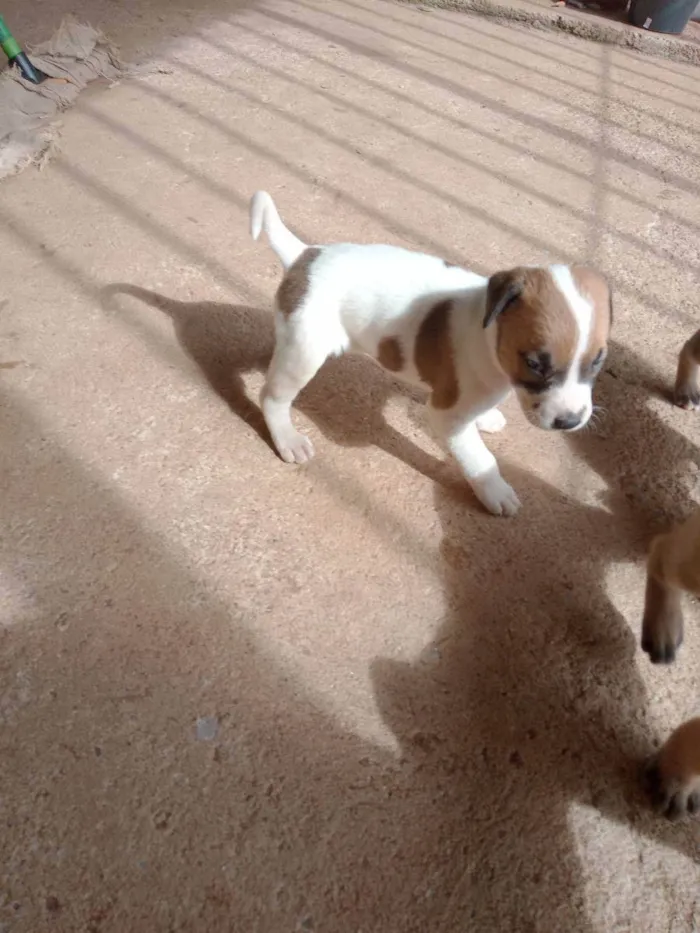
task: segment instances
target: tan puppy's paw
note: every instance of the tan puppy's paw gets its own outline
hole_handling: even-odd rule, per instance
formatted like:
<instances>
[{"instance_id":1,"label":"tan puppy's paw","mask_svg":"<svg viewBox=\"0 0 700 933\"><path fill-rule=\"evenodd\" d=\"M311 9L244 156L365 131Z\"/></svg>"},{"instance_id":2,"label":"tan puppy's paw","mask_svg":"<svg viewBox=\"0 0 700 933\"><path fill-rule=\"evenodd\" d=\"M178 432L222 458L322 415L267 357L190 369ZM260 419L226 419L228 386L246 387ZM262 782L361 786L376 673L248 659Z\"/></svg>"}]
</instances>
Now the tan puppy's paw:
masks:
<instances>
[{"instance_id":1,"label":"tan puppy's paw","mask_svg":"<svg viewBox=\"0 0 700 933\"><path fill-rule=\"evenodd\" d=\"M700 392L692 384L683 383L675 385L674 394L674 402L676 406L690 411L700 409Z\"/></svg>"},{"instance_id":2,"label":"tan puppy's paw","mask_svg":"<svg viewBox=\"0 0 700 933\"><path fill-rule=\"evenodd\" d=\"M642 647L653 663L671 664L675 659L677 651L682 644L684 627L680 592L675 588L669 587L656 580L650 573L647 580L645 603L642 627Z\"/></svg>"},{"instance_id":3,"label":"tan puppy's paw","mask_svg":"<svg viewBox=\"0 0 700 933\"><path fill-rule=\"evenodd\" d=\"M700 717L686 722L675 730L654 758L647 764L645 772L645 781L655 809L670 819L677 819L687 814L693 814L700 811Z\"/></svg>"},{"instance_id":4,"label":"tan puppy's paw","mask_svg":"<svg viewBox=\"0 0 700 933\"><path fill-rule=\"evenodd\" d=\"M674 403L679 407L689 410L697 410L700 406L700 388L698 385L697 378L686 369L681 367L678 373L674 389Z\"/></svg>"},{"instance_id":5,"label":"tan puppy's paw","mask_svg":"<svg viewBox=\"0 0 700 933\"><path fill-rule=\"evenodd\" d=\"M677 406L689 410L694 410L700 408L700 329L686 343L679 354L674 392L674 401Z\"/></svg>"}]
</instances>

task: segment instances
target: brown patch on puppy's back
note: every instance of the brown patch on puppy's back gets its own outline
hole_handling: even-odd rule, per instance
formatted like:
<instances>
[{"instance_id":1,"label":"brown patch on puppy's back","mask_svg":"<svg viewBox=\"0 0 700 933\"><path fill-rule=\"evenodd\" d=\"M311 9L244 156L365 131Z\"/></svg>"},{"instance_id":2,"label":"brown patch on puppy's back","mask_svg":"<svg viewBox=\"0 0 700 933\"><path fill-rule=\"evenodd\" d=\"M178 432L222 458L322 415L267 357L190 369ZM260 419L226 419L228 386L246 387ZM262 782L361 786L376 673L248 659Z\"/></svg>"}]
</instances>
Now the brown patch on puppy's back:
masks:
<instances>
[{"instance_id":1,"label":"brown patch on puppy's back","mask_svg":"<svg viewBox=\"0 0 700 933\"><path fill-rule=\"evenodd\" d=\"M524 357L528 354L545 351L549 354L553 373L565 372L570 366L575 355L579 338L577 322L572 311L548 270L533 268L519 268L506 272L498 273L491 278L489 291L497 298L499 293L516 286L520 289L518 294L497 319L498 327L497 353L501 366L513 380L523 382L532 381L532 376Z\"/></svg>"},{"instance_id":2,"label":"brown patch on puppy's back","mask_svg":"<svg viewBox=\"0 0 700 933\"><path fill-rule=\"evenodd\" d=\"M311 266L321 253L321 248L313 247L305 249L287 271L277 290L276 297L277 306L283 315L288 316L295 312L305 297L308 291L310 270Z\"/></svg>"},{"instance_id":3,"label":"brown patch on puppy's back","mask_svg":"<svg viewBox=\"0 0 700 933\"><path fill-rule=\"evenodd\" d=\"M456 403L459 393L458 382L450 331L450 316L453 309L453 303L449 298L435 304L427 313L418 330L416 337L414 360L420 379L432 388L431 401L434 407L442 410L450 408Z\"/></svg>"},{"instance_id":4,"label":"brown patch on puppy's back","mask_svg":"<svg viewBox=\"0 0 700 933\"><path fill-rule=\"evenodd\" d=\"M380 340L377 351L377 357L378 361L383 367L392 372L400 372L404 367L405 362L403 351L397 338L393 337L385 337Z\"/></svg>"}]
</instances>

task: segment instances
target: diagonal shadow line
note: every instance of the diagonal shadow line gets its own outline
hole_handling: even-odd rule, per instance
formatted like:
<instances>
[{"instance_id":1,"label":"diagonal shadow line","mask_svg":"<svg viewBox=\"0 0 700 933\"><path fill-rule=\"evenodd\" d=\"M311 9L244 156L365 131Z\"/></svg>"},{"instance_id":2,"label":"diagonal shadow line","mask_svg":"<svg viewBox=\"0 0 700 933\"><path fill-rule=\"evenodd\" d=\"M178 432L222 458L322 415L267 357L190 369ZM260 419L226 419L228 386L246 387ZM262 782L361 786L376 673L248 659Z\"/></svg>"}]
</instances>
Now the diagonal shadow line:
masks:
<instances>
[{"instance_id":1,"label":"diagonal shadow line","mask_svg":"<svg viewBox=\"0 0 700 933\"><path fill-rule=\"evenodd\" d=\"M450 7L439 5L425 6L424 11L429 13L431 19L438 20L458 31L472 32L472 21L478 21L482 23L493 24L495 30L505 27L523 32L534 40L551 47L557 51L561 51L562 45L561 41L548 38L548 34L543 31L524 23L510 20L499 20L491 16L481 16L463 8ZM420 0L381 0L388 6L397 5L408 10L421 9ZM597 56L581 47L572 46L572 53L583 59L590 60L595 60ZM551 55L552 60L560 64L570 64L566 59ZM492 34L485 29L479 30L473 30L491 39ZM589 45L584 39L581 44Z\"/></svg>"},{"instance_id":2,"label":"diagonal shadow line","mask_svg":"<svg viewBox=\"0 0 700 933\"><path fill-rule=\"evenodd\" d=\"M587 94L595 99L590 103L594 106L597 92L550 72L542 71L529 62L521 60L523 53L538 59L550 57L531 54L528 49L495 36L488 37L494 42L501 42L518 51L521 58L508 57L486 49L481 45L456 39L438 31L432 30L407 19L403 20L350 0L337 0L337 4L414 30L469 49L510 66L514 64L528 70L528 74L534 74L549 81L574 90L578 93ZM698 135L698 132L686 124L675 122L661 115L652 113L632 103L617 100L625 109L692 135ZM554 101L575 112L590 116L592 111L573 105L562 99L549 95L542 91L528 88L533 93ZM631 130L622 123L610 120L611 124L633 135L658 141L656 137L641 130ZM496 75L502 82L520 86L518 82L504 78L499 71L489 71L485 73ZM465 60L444 55L447 60L459 62L465 67ZM588 71L585 73L595 76L596 71ZM477 70L475 66L469 65L470 69ZM485 37L485 33L474 30ZM356 25L362 25L353 19Z\"/></svg>"},{"instance_id":3,"label":"diagonal shadow line","mask_svg":"<svg viewBox=\"0 0 700 933\"><path fill-rule=\"evenodd\" d=\"M326 41L337 43L358 54L376 61L383 61L406 74L460 97L483 105L522 125L527 126L568 142L588 152L594 151L595 143L576 131L562 127L534 114L525 115L522 111L503 102L498 102L476 90L470 90L469 95L463 86L453 81L406 62L402 62L378 49L373 49L347 37L310 24L304 20L266 9L262 14L266 18L309 32ZM611 161L637 171L641 174L665 184L672 183L680 190L695 196L699 193L699 187L676 173L652 166L635 156L614 149L606 155ZM301 7L316 14L345 21L345 17L323 12L299 0L295 0L295 7ZM377 29L370 30L365 27L367 31L382 33Z\"/></svg>"},{"instance_id":4,"label":"diagonal shadow line","mask_svg":"<svg viewBox=\"0 0 700 933\"><path fill-rule=\"evenodd\" d=\"M215 117L201 113L186 102L180 101L163 91L141 81L136 81L145 93L194 118L211 126L222 134L234 139L242 146L279 164L304 181L310 181L391 229L411 241L419 243L439 254L446 252L444 244L427 237L374 209L338 188L314 176L272 150L240 134ZM228 286L246 288L242 283L237 283L231 273L201 250L186 243L170 231L155 224L130 205L129 216L154 235L161 238L171 248L194 258ZM95 178L61 160L55 162L60 171L70 174L78 184L94 187L101 197L123 212L126 206L113 192ZM464 209L482 217L486 222L491 223L545 251L553 249L552 245L524 234L516 227L494 222L490 214L465 204ZM298 122L293 116L277 108L271 108L263 99L237 88L235 92L258 105L263 105L294 122ZM364 158L391 173L394 167L386 160L368 155ZM426 191L451 203L455 200L432 186L427 186ZM319 135L324 134L313 125L301 120L300 125ZM328 134L327 139L338 145L344 145L344 141L339 141ZM190 172L187 165L177 165L178 169ZM131 130L131 138L138 144L135 133ZM155 154L160 154L158 148L150 144ZM413 183L411 176L402 174L405 179ZM229 198L234 196L224 188ZM184 70L190 67L182 65Z\"/></svg>"},{"instance_id":5,"label":"diagonal shadow line","mask_svg":"<svg viewBox=\"0 0 700 933\"><path fill-rule=\"evenodd\" d=\"M247 300L261 300L262 294L242 279L233 274L226 266L211 257L207 252L195 245L188 242L152 219L120 196L98 179L76 166L70 164L62 157L52 160L52 167L58 172L92 194L100 201L107 204L156 240L164 244L171 250L187 260L192 261L208 271L212 278L225 287L233 289Z\"/></svg>"},{"instance_id":6,"label":"diagonal shadow line","mask_svg":"<svg viewBox=\"0 0 700 933\"><path fill-rule=\"evenodd\" d=\"M234 139L243 146L281 165L303 181L310 181L374 219L379 219L389 229L397 230L401 236L439 255L444 255L447 251L445 246L391 219L325 181L301 169L275 152L249 139L221 122L218 118L203 114L185 102L179 101L160 89L138 82L145 91L173 107L188 113L194 118L212 126L222 133ZM457 203L468 213L504 232L522 240L547 253L555 251L560 258L575 262L579 258L568 254L504 221L496 220L488 213L409 175L402 173L389 161L367 153L363 158L368 162L450 204ZM672 313L693 324L694 318L674 306L666 305L655 298L651 300L646 292L611 277L611 283L622 293L632 295L644 306L667 314ZM261 98L236 88L235 92L259 106L264 107L324 138L324 132L303 120L270 104ZM488 275L488 271L477 265L475 271ZM173 63L180 67L182 62L172 59ZM192 70L192 66L182 65L185 70ZM326 137L335 143L334 137ZM225 86L228 93L231 87Z\"/></svg>"},{"instance_id":7,"label":"diagonal shadow line","mask_svg":"<svg viewBox=\"0 0 700 933\"><path fill-rule=\"evenodd\" d=\"M313 176L287 160L283 159L276 153L250 140L228 127L216 118L204 115L187 104L176 100L165 92L138 82L145 91L178 110L187 112L196 119L211 125L220 132L237 140L241 145L282 165L303 181L311 181L336 197L347 202L360 211L380 222L389 229L395 229L410 242L416 242L438 254L445 254L444 245L427 238L347 194L336 187ZM631 294L647 307L658 309L665 313L674 313L685 319L686 314L677 308L667 307L656 300L650 303L648 294L612 279L612 284L623 293ZM504 231L528 241L532 238L525 235L517 228L506 226ZM178 249L179 239L168 231L164 231L166 237L176 244L174 248ZM121 202L111 194L112 201L119 210ZM198 251L206 261L210 261L206 255ZM491 216L486 214L487 221L493 223ZM550 250L546 243L541 249ZM148 221L149 229L153 226L152 221ZM475 271L487 272L484 268ZM446 196L439 192L441 199ZM257 104L259 99L253 98Z\"/></svg>"},{"instance_id":8,"label":"diagonal shadow line","mask_svg":"<svg viewBox=\"0 0 700 933\"><path fill-rule=\"evenodd\" d=\"M3 230L10 233L36 256L41 262L49 265L61 278L75 286L82 292L92 299L99 298L99 288L97 283L88 273L66 257L60 255L54 250L47 246L45 242L45 233L42 235L32 232L25 220L13 215L6 205L0 208L0 215Z\"/></svg>"},{"instance_id":9,"label":"diagonal shadow line","mask_svg":"<svg viewBox=\"0 0 700 933\"><path fill-rule=\"evenodd\" d=\"M192 258L210 271L214 278L239 291L244 296L250 294L249 286L237 279L222 265L214 261L204 252L188 244L180 238L156 224L131 207L129 216L154 236L163 240L173 249L188 258ZM370 208L327 183L316 180L318 184L338 197L347 200L360 210L383 223L391 225L409 240L425 241L434 252L441 253L445 250L441 244L428 240L409 228L398 225L381 213ZM212 123L218 130L237 139L250 149L250 142L213 118L206 118L197 111L174 100L164 92L147 89L177 109L189 109L196 118ZM69 172L78 173L75 179L80 184L95 186L102 198L109 201L118 210L124 212L125 203L96 180L90 181L87 175L78 169L70 169L62 161L59 166ZM642 303L652 307L646 294L615 283L623 293L627 291L635 295ZM290 163L284 162L302 180L313 180L308 173L300 171ZM279 161L279 157L262 147L255 146L259 153ZM522 232L515 228L506 231L523 238ZM233 197L229 189L223 189L226 197ZM656 305L666 311L674 309ZM162 155L155 146L155 155ZM177 165L187 171L187 166ZM486 215L486 219L491 221L490 215ZM678 315L684 314L676 309ZM147 87L139 82L143 89Z\"/></svg>"},{"instance_id":10,"label":"diagonal shadow line","mask_svg":"<svg viewBox=\"0 0 700 933\"><path fill-rule=\"evenodd\" d=\"M526 33L528 41L538 41L548 45L558 52L562 51L562 44L542 36L537 30L523 23L489 17L482 18L479 14L465 9L448 8L439 6L422 7L417 0L382 0L382 7L388 9L400 9L411 17L415 17L417 10L429 15L425 18L432 22L444 23L454 33L478 34L490 40L497 39L496 33L505 28ZM593 68L589 68L583 63L577 63L576 68L585 74L595 76L595 64L598 56L582 48L572 47L571 52L583 59L594 62ZM559 55L533 50L533 56L544 58L556 65L571 65L571 60ZM409 20L386 14L386 18L402 25L407 25ZM522 46L516 42L505 39L498 40L523 52ZM440 37L445 37L444 33L426 28L425 31ZM349 4L364 10L369 9L359 4ZM493 25L493 31L483 27ZM455 42L461 41L456 38Z\"/></svg>"},{"instance_id":11,"label":"diagonal shadow line","mask_svg":"<svg viewBox=\"0 0 700 933\"><path fill-rule=\"evenodd\" d=\"M4 229L8 231L43 263L48 265L65 281L76 287L92 300L99 304L102 298L102 287L97 280L71 260L44 246L41 236L33 232L25 220L13 215L6 206L0 209L0 217ZM161 228L147 217L136 211L130 213L125 202L106 189L106 201L133 223L139 226L156 239L160 238ZM267 307L269 300L253 287L244 284L233 277L229 280L222 275L223 283L231 286L247 300L262 300ZM189 261L199 262L199 251L191 247L182 240L176 246L176 252ZM92 188L91 182L78 179L89 192ZM52 167L59 167L59 160L52 160ZM165 357L167 364L172 364L171 357ZM101 198L93 190L94 197Z\"/></svg>"},{"instance_id":12,"label":"diagonal shadow line","mask_svg":"<svg viewBox=\"0 0 700 933\"><path fill-rule=\"evenodd\" d=\"M431 138L426 138L405 128L386 117L379 117L373 112L312 83L304 81L272 66L260 64L254 57L235 49L236 57L249 63L258 69L363 116L393 130L408 139L422 144L510 187L567 213L579 221L581 210L571 206L535 187L514 179ZM677 261L671 249L666 250L653 246L642 239L601 221L602 213L598 208L605 196L604 187L605 171L599 169L605 162L607 127L604 117L599 129L602 149L596 150L592 179L593 189L592 222L598 231L598 236L603 232L614 236L643 252L649 253L685 271L692 270L700 275L700 266ZM203 81L228 92L242 93L240 88L178 59L172 58L165 60ZM603 115L607 106L607 90L610 84L609 58L605 49L603 64L605 77L603 83ZM220 42L199 35L200 39L212 48L230 55L235 51ZM294 116L294 121L301 125L313 128L313 132L323 136L325 131ZM331 137L330 141L346 146L349 141L338 137ZM255 103L267 110L271 106L259 98L254 98ZM392 171L399 177L410 177L415 181L415 176L407 176L395 167ZM588 257L592 260L597 248L589 244ZM291 118L290 111L281 111L272 106L273 112L281 112ZM361 156L369 161L374 157L363 151ZM462 204L458 198L446 195L457 204ZM473 211L472 205L465 206L464 210Z\"/></svg>"},{"instance_id":13,"label":"diagonal shadow line","mask_svg":"<svg viewBox=\"0 0 700 933\"><path fill-rule=\"evenodd\" d=\"M317 84L305 81L290 73L267 64L263 64L255 57L205 35L198 34L199 39L212 48L250 64L257 69L285 81L341 107L358 114L402 136L407 140L425 145L445 156L461 163L528 195L578 218L581 208L577 205L571 205L515 178L495 170L484 163L465 155L457 149L445 145L432 137L425 137L385 116L338 95ZM170 58L168 61L179 69L186 71L222 90L238 92L239 86L227 82L180 59ZM275 40L278 46L293 49L291 45ZM311 59L322 61L307 53L300 53ZM343 69L331 66L340 73L347 74ZM283 111L288 117L294 115L289 111ZM363 152L361 157L366 158L367 154ZM343 145L349 141L343 139Z\"/></svg>"},{"instance_id":14,"label":"diagonal shadow line","mask_svg":"<svg viewBox=\"0 0 700 933\"><path fill-rule=\"evenodd\" d=\"M127 125L103 113L87 102L82 102L81 109L92 119L112 132L120 134L131 143L163 161L177 171L189 173L200 184L217 196L228 201L248 213L249 201L232 190L203 174L164 148L148 139L134 129L132 125ZM397 226L393 219L374 210L370 215L389 228ZM413 241L420 240L420 234L408 228L402 228L402 235ZM295 231L304 242L315 242L315 237L304 234L303 230L295 225ZM162 59L185 71L189 68L176 59ZM346 197L340 189L332 188L332 192L341 199ZM436 246L439 252L443 252L445 247L431 240L430 246ZM221 85L228 91L240 89L225 85ZM300 175L305 181L311 180L311 175ZM367 213L371 210L362 205L362 210ZM261 101L257 98L252 98L256 104ZM218 85L217 81L212 78L211 83ZM210 77L202 73L203 78ZM359 202L354 206L361 207ZM197 71L196 76L201 76Z\"/></svg>"},{"instance_id":15,"label":"diagonal shadow line","mask_svg":"<svg viewBox=\"0 0 700 933\"><path fill-rule=\"evenodd\" d=\"M601 59L600 90L600 113L599 126L600 144L595 157L592 188L592 215L588 249L588 253L594 263L597 259L600 249L603 231L610 232L610 227L604 222L605 210L605 191L606 163L605 154L609 129L609 125L605 118L609 105L610 71L610 55L609 50L606 46L602 51ZM618 233L617 235L624 241L629 238ZM632 243L637 241L637 237L631 237Z\"/></svg>"},{"instance_id":16,"label":"diagonal shadow line","mask_svg":"<svg viewBox=\"0 0 700 933\"><path fill-rule=\"evenodd\" d=\"M613 62L613 68L624 74L637 78L646 78L673 90L691 94L695 93L689 88L666 80L650 73L652 68L664 74L671 74L681 77L691 77L675 69L686 67L693 70L694 66L668 61L662 65L660 59L629 51L621 47L614 47L615 55L628 63L642 66L639 70ZM438 20L458 31L476 32L488 38L495 38L494 33L471 25L479 16L463 10L452 10L459 16L464 17L465 22L459 23L457 17L448 19L449 10L431 5L429 12L432 19ZM511 21L498 21L491 19L495 29L506 27L514 31L523 31L527 36L527 41L537 43L557 52L562 50L561 38L571 38L562 33L560 39L549 38L543 30L534 29L528 25ZM579 46L586 40L580 40L575 47L571 45L570 53L580 58L594 60L598 57ZM572 63L569 57L550 54L546 56L556 63L568 65ZM675 98L649 93L664 103L677 103ZM402 6L410 9L416 6L416 0L397 0ZM633 91L639 91L636 85L623 83L625 87ZM587 73L593 73L578 63L576 67ZM382 0L385 4L393 6L395 0ZM693 112L692 105L682 105Z\"/></svg>"},{"instance_id":17,"label":"diagonal shadow line","mask_svg":"<svg viewBox=\"0 0 700 933\"><path fill-rule=\"evenodd\" d=\"M156 237L165 238L170 247L194 259L205 267L209 268L214 276L223 280L227 287L232 285L244 294L249 290L248 286L233 277L230 272L218 263L213 263L208 255L184 242L169 231L165 230L132 209L132 217L136 217L138 222ZM102 185L101 197L108 197L116 208L123 211L125 205ZM167 102L182 109L181 105L162 92L158 92ZM373 216L378 217L384 222L391 222L388 217L373 211ZM231 134L227 127L221 125L219 121L215 121L217 128L226 133ZM82 184L86 184L88 176L82 174L77 180ZM332 192L341 197L346 197L338 189L331 187ZM413 231L408 230L409 239L415 239L417 234ZM225 196L232 198L231 192L224 188L223 192ZM366 207L358 202L354 202L363 210L367 211ZM515 227L513 231L516 236L523 236ZM198 118L203 119L202 115L195 111L194 115ZM154 147L156 155L162 155L156 146ZM264 154L269 155L269 151L261 150ZM302 178L308 177L305 173L301 173ZM645 295L641 300L648 300ZM177 168L183 168L181 164ZM187 166L183 170L188 171ZM247 142L243 141L244 146Z\"/></svg>"},{"instance_id":18,"label":"diagonal shadow line","mask_svg":"<svg viewBox=\"0 0 700 933\"><path fill-rule=\"evenodd\" d=\"M494 33L473 24L478 15L463 11L454 11L456 15L466 17L470 23L459 23L439 13L443 12L434 6L429 9L430 18L444 23L452 29L480 35L489 40L497 41L523 52L522 44L496 36L496 30L506 28L515 31L519 28L526 30L526 37L529 44L536 42L547 46L551 49L561 50L561 43L548 38L524 24L508 21L494 22ZM598 56L578 48L571 48L568 55L559 56L537 50L530 52L534 57L547 59L556 65L571 66L571 53L596 62ZM680 103L676 99L649 91L644 91L645 96L665 104L671 103L695 113L694 108L689 104ZM637 77L650 79L649 72L632 70L614 62L612 66L617 71ZM675 90L690 94L695 93L690 88L678 86L660 79L652 78L655 82L666 85ZM619 85L638 94L638 86L619 80ZM596 70L583 67L579 62L575 69L589 75L596 75ZM377 14L403 25L409 25L409 20ZM443 33L422 27L422 31L444 38L450 38ZM359 9L368 11L368 8L348 0L338 0ZM617 54L631 61L637 61L619 48L615 48ZM399 0L403 6L415 9L415 5L409 0ZM382 0L385 6L395 6L393 0ZM562 38L572 39L562 33ZM453 41L462 43L458 38ZM550 77L556 77L554 73Z\"/></svg>"},{"instance_id":19,"label":"diagonal shadow line","mask_svg":"<svg viewBox=\"0 0 700 933\"><path fill-rule=\"evenodd\" d=\"M446 250L445 245L401 223L309 171L298 166L275 150L267 147L238 132L214 116L203 114L190 104L177 99L166 92L138 79L137 83L144 93L212 128L224 136L234 140L245 149L280 166L305 183L310 183L376 221L388 230L438 255L442 255ZM249 96L258 104L260 99ZM246 95L237 88L238 94Z\"/></svg>"},{"instance_id":20,"label":"diagonal shadow line","mask_svg":"<svg viewBox=\"0 0 700 933\"><path fill-rule=\"evenodd\" d=\"M531 159L536 157L537 161L562 173L581 180L587 184L591 183L591 175L572 166L563 164L541 153L535 154L523 145L443 112L437 112L427 105L398 90L386 86L370 78L356 73L352 79L423 112L433 118L437 116L445 122L471 133L497 145ZM256 37L311 60L346 78L348 72L341 67L307 50L301 50L291 43L237 20L235 30L248 32ZM623 188L616 187L609 182L605 182L606 192L645 210L653 212L693 231L700 235L700 223L696 223L666 209L659 209L657 205L636 197ZM200 33L202 40L212 43L211 39ZM225 47L220 47L230 55L232 50ZM239 55L238 50L234 50L234 55Z\"/></svg>"},{"instance_id":21,"label":"diagonal shadow line","mask_svg":"<svg viewBox=\"0 0 700 933\"><path fill-rule=\"evenodd\" d=\"M83 103L82 107L95 121L100 123L113 132L121 134L134 145L140 147L149 152L157 158L161 158L169 165L177 170L191 174L204 186L247 212L247 201L236 194L230 189L215 182L195 169L191 169L187 164L156 144L148 140L133 129L101 113L88 103ZM228 92L232 89L229 85L182 63L178 60L172 59L173 64L186 70L190 70L198 77L224 89ZM640 291L636 291L625 285L613 282L623 293L626 291L632 294L643 303L655 308L655 303L650 303L647 295ZM414 231L408 230L408 239L415 240L419 235ZM393 224L392 219L379 214L384 219L384 223ZM235 287L243 293L245 287L239 282ZM685 318L685 313L675 308L675 313L679 316ZM253 97L255 103L261 103L260 99ZM687 316L690 323L694 321L691 316ZM213 47L226 48L218 46L214 43L210 43ZM307 238L307 243L313 238ZM154 226L155 230L162 229ZM158 236L157 232L153 234Z\"/></svg>"},{"instance_id":22,"label":"diagonal shadow line","mask_svg":"<svg viewBox=\"0 0 700 933\"><path fill-rule=\"evenodd\" d=\"M404 182L449 205L456 205L467 214L493 227L516 237L547 253L555 252L573 261L573 254L561 253L556 244L524 232L519 227L497 218L487 211L474 205L451 193L443 191L432 183L402 170L389 160L369 152L361 151L362 160L399 180ZM262 97L236 86L220 82L194 67L174 58L164 58L167 62L198 78L223 89L229 93L234 93L245 100L280 117L341 149L346 152L349 141L325 130L313 123L267 101ZM156 96L164 95L176 106L185 109L181 104L159 89ZM299 169L279 157L280 163L299 174ZM214 119L195 111L202 120ZM222 124L222 131L234 133L229 128ZM249 141L244 145L255 146L259 145Z\"/></svg>"},{"instance_id":23,"label":"diagonal shadow line","mask_svg":"<svg viewBox=\"0 0 700 933\"><path fill-rule=\"evenodd\" d=\"M658 72L664 75L673 75L690 80L691 74L683 74L675 68L687 67L693 73L697 68L696 64L684 66L679 62L673 62L667 59L662 65L660 59L653 57L647 57L638 53L634 54L622 49L617 49L617 54L629 64L634 63L645 67L639 70L617 65L622 71L653 81L677 92L682 92L692 96L696 93L693 89L685 85L675 83L659 76ZM677 98L667 98L668 103L677 104Z\"/></svg>"},{"instance_id":24,"label":"diagonal shadow line","mask_svg":"<svg viewBox=\"0 0 700 933\"><path fill-rule=\"evenodd\" d=\"M103 295L100 283L74 262L47 246L44 241L45 233L43 235L33 232L25 220L13 215L5 206L0 211L3 230L8 232L28 250L35 255L41 264L49 266L52 271L64 281L76 289L97 305L101 303ZM157 347L159 357L169 365L175 365L173 357L151 333L139 328L139 334L142 339L145 335L151 343Z\"/></svg>"},{"instance_id":25,"label":"diagonal shadow line","mask_svg":"<svg viewBox=\"0 0 700 933\"><path fill-rule=\"evenodd\" d=\"M398 517L375 501L368 502L369 497L366 489L346 476L341 479L315 459L313 465L314 477L321 482L348 507L355 511L359 509L391 546L398 548L418 566L437 568L438 557L415 537L412 530ZM54 253L48 252L42 242L42 237L34 233L24 221L3 207L0 212L4 230L10 233L39 259L43 265L49 265L58 276L100 305L105 297L104 287L85 271L69 260ZM146 336L153 350L170 366L173 362L172 357L152 332L142 330L140 336ZM127 290L142 300L158 305L157 299L162 303L162 298L149 290L127 285ZM52 160L52 168L57 163Z\"/></svg>"},{"instance_id":26,"label":"diagonal shadow line","mask_svg":"<svg viewBox=\"0 0 700 933\"><path fill-rule=\"evenodd\" d=\"M379 35L418 51L430 54L438 53L442 59L469 71L495 79L503 84L525 91L534 96L553 103L562 108L585 117L591 117L595 111L568 102L561 98L529 85L525 87L515 79L506 78L498 68L493 69L482 65L476 65L463 59L384 30L372 24L367 24L358 19L325 10L308 1L294 0L296 5ZM661 146L675 153L683 154L687 151L684 147L674 145L642 130L632 130L623 123L611 121L611 125L630 136ZM464 43L460 44L489 57L509 65L513 65L513 60L484 50L482 46ZM387 19L381 14L353 4L345 0L338 0L338 2L382 19ZM579 92L594 95L591 91L557 77L556 82L573 88ZM515 62L529 71L550 80L554 77L522 63ZM627 109L638 110L632 104L623 104ZM637 111L648 117L655 117L644 111ZM683 131L694 132L684 125Z\"/></svg>"},{"instance_id":27,"label":"diagonal shadow line","mask_svg":"<svg viewBox=\"0 0 700 933\"><path fill-rule=\"evenodd\" d=\"M134 129L133 124L128 125L104 113L86 100L80 103L81 111L89 115L91 119L115 134L119 134L133 145L161 160L175 170L184 173L217 197L230 203L241 210L247 219L250 205L250 199L240 194L233 189L215 180L187 162L172 154L168 149L154 142ZM295 232L304 242L310 242L314 239L302 228L295 226ZM258 292L256 297L260 298L262 294Z\"/></svg>"}]
</instances>

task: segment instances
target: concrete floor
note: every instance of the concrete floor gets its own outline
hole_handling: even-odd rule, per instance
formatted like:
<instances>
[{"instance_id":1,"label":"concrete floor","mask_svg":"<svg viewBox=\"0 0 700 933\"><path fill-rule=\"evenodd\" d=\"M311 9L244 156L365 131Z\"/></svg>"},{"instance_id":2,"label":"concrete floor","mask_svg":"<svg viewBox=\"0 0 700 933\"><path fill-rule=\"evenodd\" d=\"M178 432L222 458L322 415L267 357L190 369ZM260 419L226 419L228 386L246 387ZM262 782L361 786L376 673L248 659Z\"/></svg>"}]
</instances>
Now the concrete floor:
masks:
<instances>
[{"instance_id":1,"label":"concrete floor","mask_svg":"<svg viewBox=\"0 0 700 933\"><path fill-rule=\"evenodd\" d=\"M700 491L700 417L673 409L664 396L681 342L698 326L700 202L700 71L560 36L531 33L462 15L364 0L272 0L203 4L192 17L181 6L48 1L5 10L7 19L26 41L47 37L68 7L109 32L131 56L150 48L162 71L86 93L64 118L62 150L43 172L29 171L3 184L0 202L0 336L2 511L0 618L1 804L0 930L6 933L318 932L323 933L690 933L700 928L700 826L667 824L649 813L637 782L637 764L698 702L700 609L690 604L687 642L674 668L654 669L638 649L645 551L650 534L691 509ZM258 186L273 192L287 221L307 240L387 240L423 248L480 270L557 258L592 260L610 274L616 293L616 338L596 395L608 412L597 429L568 439L537 433L509 402L509 429L490 442L525 506L514 521L486 516L422 430L422 403L359 357L330 363L300 400L298 420L316 441L317 458L305 468L288 467L272 455L255 401L273 338L269 307L279 274L274 255L247 237L247 199Z\"/></svg>"}]
</instances>

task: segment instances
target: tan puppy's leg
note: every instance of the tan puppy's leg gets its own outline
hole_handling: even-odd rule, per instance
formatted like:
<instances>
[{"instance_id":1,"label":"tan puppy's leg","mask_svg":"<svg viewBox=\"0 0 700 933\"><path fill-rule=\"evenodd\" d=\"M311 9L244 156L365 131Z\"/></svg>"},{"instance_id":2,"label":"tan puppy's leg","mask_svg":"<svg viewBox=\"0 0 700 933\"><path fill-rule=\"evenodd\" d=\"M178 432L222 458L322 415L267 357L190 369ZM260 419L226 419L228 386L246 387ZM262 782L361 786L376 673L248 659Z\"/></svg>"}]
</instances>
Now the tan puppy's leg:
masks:
<instances>
[{"instance_id":1,"label":"tan puppy's leg","mask_svg":"<svg viewBox=\"0 0 700 933\"><path fill-rule=\"evenodd\" d=\"M683 640L683 619L681 603L681 590L671 583L664 570L664 555L673 549L673 532L656 538L653 542L648 561L644 613L642 627L642 647L653 663L672 663Z\"/></svg>"},{"instance_id":2,"label":"tan puppy's leg","mask_svg":"<svg viewBox=\"0 0 700 933\"><path fill-rule=\"evenodd\" d=\"M675 404L689 410L700 408L700 329L686 342L679 355L674 395Z\"/></svg>"},{"instance_id":3,"label":"tan puppy's leg","mask_svg":"<svg viewBox=\"0 0 700 933\"><path fill-rule=\"evenodd\" d=\"M694 813L700 809L700 718L695 718L684 723L675 730L648 766L646 777L655 807L672 820L686 813Z\"/></svg>"},{"instance_id":4,"label":"tan puppy's leg","mask_svg":"<svg viewBox=\"0 0 700 933\"><path fill-rule=\"evenodd\" d=\"M688 520L668 533L657 537L652 543L648 560L646 593L642 632L642 647L653 663L672 663L683 638L683 619L681 600L683 591L700 596L700 510L694 513Z\"/></svg>"}]
</instances>

